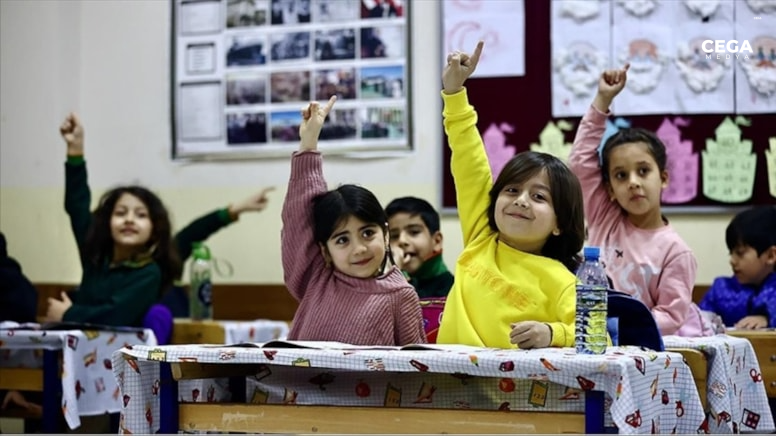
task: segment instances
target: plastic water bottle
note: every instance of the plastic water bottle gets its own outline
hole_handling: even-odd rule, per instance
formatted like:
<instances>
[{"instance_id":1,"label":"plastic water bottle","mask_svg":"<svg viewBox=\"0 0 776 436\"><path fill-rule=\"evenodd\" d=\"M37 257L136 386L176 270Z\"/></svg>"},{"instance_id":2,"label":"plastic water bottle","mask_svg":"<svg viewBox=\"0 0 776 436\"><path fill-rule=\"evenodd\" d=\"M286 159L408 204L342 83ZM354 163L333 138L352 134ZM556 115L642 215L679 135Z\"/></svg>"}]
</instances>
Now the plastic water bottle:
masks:
<instances>
[{"instance_id":1,"label":"plastic water bottle","mask_svg":"<svg viewBox=\"0 0 776 436\"><path fill-rule=\"evenodd\" d=\"M212 274L211 253L207 246L201 243L193 243L192 258L190 269L190 317L195 320L212 319L212 285L211 278Z\"/></svg>"},{"instance_id":2,"label":"plastic water bottle","mask_svg":"<svg viewBox=\"0 0 776 436\"><path fill-rule=\"evenodd\" d=\"M600 249L596 247L585 247L583 251L584 260L577 270L575 338L576 353L591 354L602 354L606 351L607 343L607 297L608 281L603 265L599 262Z\"/></svg>"}]
</instances>

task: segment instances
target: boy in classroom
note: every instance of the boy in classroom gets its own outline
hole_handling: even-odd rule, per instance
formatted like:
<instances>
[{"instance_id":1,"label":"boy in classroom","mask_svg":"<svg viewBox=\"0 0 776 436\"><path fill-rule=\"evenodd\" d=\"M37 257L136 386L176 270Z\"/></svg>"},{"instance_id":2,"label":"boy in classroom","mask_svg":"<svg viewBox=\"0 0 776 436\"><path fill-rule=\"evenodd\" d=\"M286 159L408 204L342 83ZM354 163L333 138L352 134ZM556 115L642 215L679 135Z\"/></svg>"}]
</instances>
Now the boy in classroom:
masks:
<instances>
[{"instance_id":1,"label":"boy in classroom","mask_svg":"<svg viewBox=\"0 0 776 436\"><path fill-rule=\"evenodd\" d=\"M737 214L726 228L725 240L728 248L733 276L716 278L699 305L701 309L709 311L719 315L726 326L744 330L776 328L776 206L759 206L748 209Z\"/></svg>"},{"instance_id":2,"label":"boy in classroom","mask_svg":"<svg viewBox=\"0 0 776 436\"><path fill-rule=\"evenodd\" d=\"M385 210L388 217L389 231L393 255L401 258L402 269L415 289L421 299L434 297L438 298L447 296L453 284L454 278L446 266L442 257L443 241L443 236L440 230L440 218L438 212L425 200L415 197L408 196L395 199L389 203Z\"/></svg>"}]
</instances>

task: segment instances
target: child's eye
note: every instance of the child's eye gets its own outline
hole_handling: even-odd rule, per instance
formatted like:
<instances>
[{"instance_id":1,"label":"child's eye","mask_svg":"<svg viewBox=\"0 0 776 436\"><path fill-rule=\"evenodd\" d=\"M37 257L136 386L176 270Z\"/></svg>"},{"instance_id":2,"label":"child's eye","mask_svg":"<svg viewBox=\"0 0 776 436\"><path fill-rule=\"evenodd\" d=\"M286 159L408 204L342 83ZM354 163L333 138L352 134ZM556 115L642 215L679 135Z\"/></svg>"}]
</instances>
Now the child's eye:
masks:
<instances>
[{"instance_id":1,"label":"child's eye","mask_svg":"<svg viewBox=\"0 0 776 436\"><path fill-rule=\"evenodd\" d=\"M649 168L640 168L639 170L639 174L642 175L647 175L645 174L649 173Z\"/></svg>"},{"instance_id":2,"label":"child's eye","mask_svg":"<svg viewBox=\"0 0 776 436\"><path fill-rule=\"evenodd\" d=\"M342 245L347 244L348 240L349 239L345 236L341 236L336 239L335 240L335 244L338 245Z\"/></svg>"},{"instance_id":3,"label":"child's eye","mask_svg":"<svg viewBox=\"0 0 776 436\"><path fill-rule=\"evenodd\" d=\"M538 193L533 195L533 198L538 201L545 201L546 199L545 195L540 193Z\"/></svg>"},{"instance_id":4,"label":"child's eye","mask_svg":"<svg viewBox=\"0 0 776 436\"><path fill-rule=\"evenodd\" d=\"M363 237L367 238L371 238L376 232L372 229L365 229L362 234L363 234Z\"/></svg>"},{"instance_id":5,"label":"child's eye","mask_svg":"<svg viewBox=\"0 0 776 436\"><path fill-rule=\"evenodd\" d=\"M412 230L408 232L411 234L409 235L416 236L418 235L422 232L419 230Z\"/></svg>"},{"instance_id":6,"label":"child's eye","mask_svg":"<svg viewBox=\"0 0 776 436\"><path fill-rule=\"evenodd\" d=\"M399 238L399 234L397 234L393 233L395 234L390 234L390 236L389 236L391 241L397 241Z\"/></svg>"}]
</instances>

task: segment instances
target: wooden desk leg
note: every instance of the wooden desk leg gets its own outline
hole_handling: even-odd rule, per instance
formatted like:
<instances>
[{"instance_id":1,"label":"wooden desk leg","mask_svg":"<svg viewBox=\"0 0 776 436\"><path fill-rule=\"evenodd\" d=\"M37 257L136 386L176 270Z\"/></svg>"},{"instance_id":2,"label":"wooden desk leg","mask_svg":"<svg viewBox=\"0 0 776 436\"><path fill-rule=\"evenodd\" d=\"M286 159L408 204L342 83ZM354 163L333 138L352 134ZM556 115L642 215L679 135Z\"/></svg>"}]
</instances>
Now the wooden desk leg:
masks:
<instances>
[{"instance_id":1,"label":"wooden desk leg","mask_svg":"<svg viewBox=\"0 0 776 436\"><path fill-rule=\"evenodd\" d=\"M178 382L173 379L170 363L162 362L160 364L160 426L159 433L166 434L177 434L179 427L178 400Z\"/></svg>"},{"instance_id":2,"label":"wooden desk leg","mask_svg":"<svg viewBox=\"0 0 776 436\"><path fill-rule=\"evenodd\" d=\"M605 393L602 391L585 391L585 434L600 434L604 433L604 407Z\"/></svg>"},{"instance_id":3,"label":"wooden desk leg","mask_svg":"<svg viewBox=\"0 0 776 436\"><path fill-rule=\"evenodd\" d=\"M58 425L63 421L63 417L61 404L62 388L59 365L60 350L44 350L43 355L43 383L42 418L41 429L43 433L59 433L61 430Z\"/></svg>"}]
</instances>

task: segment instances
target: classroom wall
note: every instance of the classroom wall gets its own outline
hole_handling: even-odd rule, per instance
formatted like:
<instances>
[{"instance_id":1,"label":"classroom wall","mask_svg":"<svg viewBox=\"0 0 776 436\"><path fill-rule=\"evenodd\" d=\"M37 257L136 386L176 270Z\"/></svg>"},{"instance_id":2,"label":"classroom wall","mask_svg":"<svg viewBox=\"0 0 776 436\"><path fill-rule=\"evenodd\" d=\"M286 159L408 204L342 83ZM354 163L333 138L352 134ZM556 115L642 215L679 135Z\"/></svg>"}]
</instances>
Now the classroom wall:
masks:
<instances>
[{"instance_id":1,"label":"classroom wall","mask_svg":"<svg viewBox=\"0 0 776 436\"><path fill-rule=\"evenodd\" d=\"M269 206L263 213L246 215L208 242L215 256L229 261L235 267L233 276L217 279L225 283L282 283L282 270L279 253L280 213L289 167L289 159L209 163L183 163L170 161L170 9L168 0L94 1L3 0L0 7L0 230L7 236L10 254L20 261L29 277L36 282L78 282L80 275L76 249L63 208L63 192L65 147L57 128L68 111L77 110L86 129L86 153L94 202L102 191L118 184L139 183L155 188L172 212L177 229L199 215L244 197L265 186L276 186ZM410 194L424 197L438 205L441 137L440 62L440 7L437 1L413 1L413 75L412 80L415 153L408 156L356 161L330 157L325 160L325 173L331 186L354 181L369 187L385 203L395 197ZM673 224L694 250L699 262L698 284L709 284L717 274L729 272L723 234L731 213L698 215L670 215ZM463 247L457 217L444 217L445 260L451 267Z\"/></svg>"}]
</instances>

